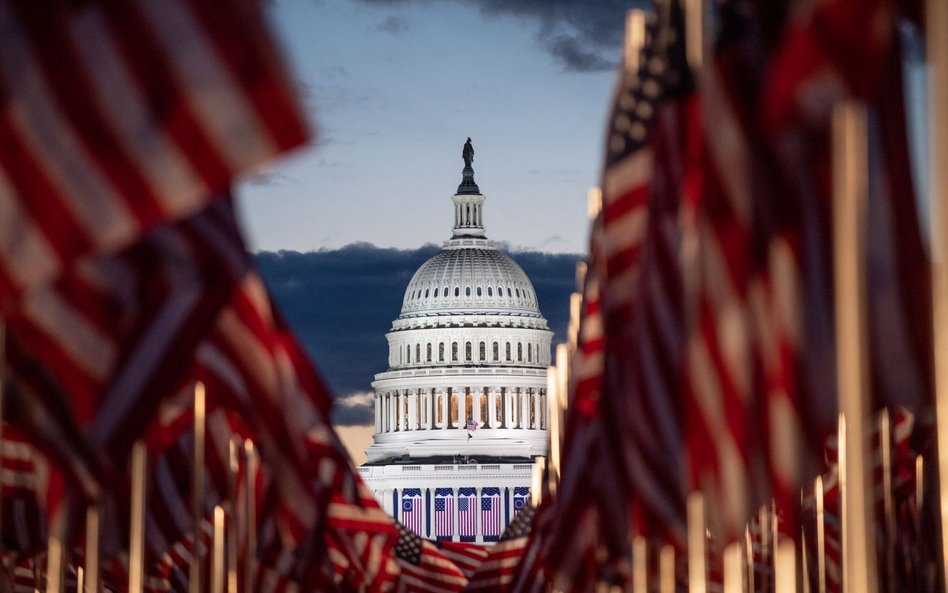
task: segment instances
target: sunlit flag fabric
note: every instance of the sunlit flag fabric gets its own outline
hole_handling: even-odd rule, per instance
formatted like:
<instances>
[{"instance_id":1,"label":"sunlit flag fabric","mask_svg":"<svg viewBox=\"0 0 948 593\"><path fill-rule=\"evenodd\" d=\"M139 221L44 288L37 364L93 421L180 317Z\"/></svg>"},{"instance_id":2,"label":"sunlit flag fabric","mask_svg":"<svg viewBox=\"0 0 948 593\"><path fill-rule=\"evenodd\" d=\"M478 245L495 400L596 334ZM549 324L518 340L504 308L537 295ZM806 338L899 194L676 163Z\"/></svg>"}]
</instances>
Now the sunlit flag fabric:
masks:
<instances>
[{"instance_id":1,"label":"sunlit flag fabric","mask_svg":"<svg viewBox=\"0 0 948 593\"><path fill-rule=\"evenodd\" d=\"M400 504L400 511L399 518L401 524L410 529L415 533L419 535L423 535L423 529L422 518L424 513L423 500L420 488L406 488L402 490L402 498Z\"/></svg>"},{"instance_id":2,"label":"sunlit flag fabric","mask_svg":"<svg viewBox=\"0 0 948 593\"><path fill-rule=\"evenodd\" d=\"M85 258L50 285L32 290L6 319L7 362L13 384L9 394L10 418L20 423L74 477L87 494L96 492L98 481L111 470L121 470L132 442L144 432L162 399L178 390L188 378L195 350L250 263L239 233L230 199L220 199L187 220L151 229L139 242L115 255Z\"/></svg>"},{"instance_id":3,"label":"sunlit flag fabric","mask_svg":"<svg viewBox=\"0 0 948 593\"><path fill-rule=\"evenodd\" d=\"M392 591L396 586L400 571L394 552L399 539L399 533L391 516L381 509L372 493L356 474L357 501L338 491L331 500L328 511L328 520L323 535L328 547L337 585L345 590L375 592Z\"/></svg>"},{"instance_id":4,"label":"sunlit flag fabric","mask_svg":"<svg viewBox=\"0 0 948 593\"><path fill-rule=\"evenodd\" d=\"M461 541L475 541L476 537L476 533L477 515L479 511L478 501L475 488L472 487L458 488L457 504L458 510L458 530Z\"/></svg>"},{"instance_id":5,"label":"sunlit flag fabric","mask_svg":"<svg viewBox=\"0 0 948 593\"><path fill-rule=\"evenodd\" d=\"M672 543L682 543L684 520L684 484L680 380L684 322L682 285L680 209L693 190L689 169L693 164L698 120L691 79L685 59L683 16L678 2L662 3L648 28L637 72L625 71L616 95L607 138L606 161L603 176L603 235L606 266L600 289L604 330L604 375L601 400L605 459L619 483L613 488L601 487L602 531L610 558L621 559L626 553L629 530L661 537ZM632 510L631 521L622 515L629 506Z\"/></svg>"},{"instance_id":6,"label":"sunlit flag fabric","mask_svg":"<svg viewBox=\"0 0 948 593\"><path fill-rule=\"evenodd\" d=\"M510 590L514 575L522 560L532 525L535 511L532 505L526 505L517 515L501 536L500 541L489 548L487 556L471 578L467 590L471 593L504 593Z\"/></svg>"},{"instance_id":7,"label":"sunlit flag fabric","mask_svg":"<svg viewBox=\"0 0 948 593\"><path fill-rule=\"evenodd\" d=\"M485 541L497 541L501 534L501 500L499 487L483 487L481 494L481 516L482 534Z\"/></svg>"},{"instance_id":8,"label":"sunlit flag fabric","mask_svg":"<svg viewBox=\"0 0 948 593\"><path fill-rule=\"evenodd\" d=\"M447 559L451 560L463 573L469 580L474 573L488 554L489 547L479 544L467 542L455 542L448 540L438 541L436 544Z\"/></svg>"},{"instance_id":9,"label":"sunlit flag fabric","mask_svg":"<svg viewBox=\"0 0 948 593\"><path fill-rule=\"evenodd\" d=\"M355 480L345 450L328 422L332 400L321 379L294 336L275 309L263 282L256 272L249 272L218 317L214 327L197 349L195 377L206 384L208 397L217 399L220 405L238 412L254 433L264 460L268 464L279 495L279 533L285 546L292 549L320 525L330 498L339 494L354 500Z\"/></svg>"},{"instance_id":10,"label":"sunlit flag fabric","mask_svg":"<svg viewBox=\"0 0 948 593\"><path fill-rule=\"evenodd\" d=\"M448 593L462 591L468 583L468 579L463 572L436 547L432 544L396 521L399 536L395 549L395 557L400 568L399 591L406 593Z\"/></svg>"},{"instance_id":11,"label":"sunlit flag fabric","mask_svg":"<svg viewBox=\"0 0 948 593\"><path fill-rule=\"evenodd\" d=\"M454 524L455 502L453 490L448 488L439 488L435 490L435 535L437 539L451 539L454 533Z\"/></svg>"},{"instance_id":12,"label":"sunlit flag fabric","mask_svg":"<svg viewBox=\"0 0 948 593\"><path fill-rule=\"evenodd\" d=\"M195 214L240 173L247 172L308 139L305 126L264 25L265 19L256 0L187 0L115 2L100 0L82 2L13 0L0 5L0 197L0 310L7 310L21 293L50 282L82 255L118 251L155 226Z\"/></svg>"}]
</instances>

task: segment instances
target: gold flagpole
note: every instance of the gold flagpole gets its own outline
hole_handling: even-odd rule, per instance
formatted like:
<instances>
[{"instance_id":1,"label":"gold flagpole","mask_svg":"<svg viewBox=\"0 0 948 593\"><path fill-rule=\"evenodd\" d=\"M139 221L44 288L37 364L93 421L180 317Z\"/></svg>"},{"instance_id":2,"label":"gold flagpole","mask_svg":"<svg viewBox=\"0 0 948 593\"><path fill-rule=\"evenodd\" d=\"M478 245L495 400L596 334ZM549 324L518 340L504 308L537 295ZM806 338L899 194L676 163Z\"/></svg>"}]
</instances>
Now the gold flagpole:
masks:
<instances>
[{"instance_id":1,"label":"gold flagpole","mask_svg":"<svg viewBox=\"0 0 948 593\"><path fill-rule=\"evenodd\" d=\"M219 505L215 505L213 512L213 536L211 560L211 568L210 593L224 593L225 573L225 512L223 507Z\"/></svg>"},{"instance_id":2,"label":"gold flagpole","mask_svg":"<svg viewBox=\"0 0 948 593\"><path fill-rule=\"evenodd\" d=\"M822 476L818 476L814 482L814 491L816 510L817 555L816 560L818 575L818 593L827 593L826 582L826 562L825 557L826 553L825 536L824 486Z\"/></svg>"},{"instance_id":3,"label":"gold flagpole","mask_svg":"<svg viewBox=\"0 0 948 593\"><path fill-rule=\"evenodd\" d=\"M780 538L776 532L774 533L775 551L775 559L774 563L775 575L775 593L797 593L797 570L795 545L792 539L788 538Z\"/></svg>"},{"instance_id":4,"label":"gold flagpole","mask_svg":"<svg viewBox=\"0 0 948 593\"><path fill-rule=\"evenodd\" d=\"M201 593L202 579L201 528L203 516L204 494L204 468L206 421L206 406L205 387L203 383L199 381L194 385L194 419L193 434L194 438L193 449L192 497L191 504L193 547L192 557L189 566L189 593Z\"/></svg>"},{"instance_id":5,"label":"gold flagpole","mask_svg":"<svg viewBox=\"0 0 948 593\"><path fill-rule=\"evenodd\" d=\"M746 573L747 591L753 592L756 591L755 586L754 563L754 556L753 541L749 525L745 527L745 567Z\"/></svg>"},{"instance_id":6,"label":"gold flagpole","mask_svg":"<svg viewBox=\"0 0 948 593\"><path fill-rule=\"evenodd\" d=\"M660 593L676 593L675 549L670 545L664 545L660 551L659 558L659 587Z\"/></svg>"},{"instance_id":7,"label":"gold flagpole","mask_svg":"<svg viewBox=\"0 0 948 593\"><path fill-rule=\"evenodd\" d=\"M648 549L646 538L642 536L634 536L632 539L632 593L648 593L648 579L647 575Z\"/></svg>"},{"instance_id":8,"label":"gold flagpole","mask_svg":"<svg viewBox=\"0 0 948 593\"><path fill-rule=\"evenodd\" d=\"M143 593L144 575L144 551L146 488L147 451L143 441L136 441L132 448L131 471L131 489L129 551L129 593Z\"/></svg>"},{"instance_id":9,"label":"gold flagpole","mask_svg":"<svg viewBox=\"0 0 948 593\"><path fill-rule=\"evenodd\" d=\"M742 550L742 545L740 541L730 544L725 547L723 557L723 589L724 593L744 593L744 562Z\"/></svg>"},{"instance_id":10,"label":"gold flagpole","mask_svg":"<svg viewBox=\"0 0 948 593\"><path fill-rule=\"evenodd\" d=\"M238 517L238 493L239 451L242 444L233 437L229 441L229 499L227 506L230 523L226 532L227 554L227 593L238 593L237 557L239 524Z\"/></svg>"},{"instance_id":11,"label":"gold flagpole","mask_svg":"<svg viewBox=\"0 0 948 593\"><path fill-rule=\"evenodd\" d=\"M931 221L933 300L934 363L937 434L939 504L941 521L941 545L943 557L943 567L948 567L948 169L948 114L945 107L948 103L948 4L943 0L927 0L925 17L928 89L929 187L932 214ZM942 571L943 590L948 590L948 568Z\"/></svg>"},{"instance_id":12,"label":"gold flagpole","mask_svg":"<svg viewBox=\"0 0 948 593\"><path fill-rule=\"evenodd\" d=\"M253 590L253 582L256 566L256 498L255 494L256 462L256 456L253 442L247 438L244 442L244 450L246 467L245 508L245 528L246 540L245 544L244 577L245 581L244 590L249 593Z\"/></svg>"},{"instance_id":13,"label":"gold flagpole","mask_svg":"<svg viewBox=\"0 0 948 593\"><path fill-rule=\"evenodd\" d=\"M687 517L688 573L689 593L707 593L707 555L705 510L703 496L700 491L695 491L689 494L687 501Z\"/></svg>"},{"instance_id":14,"label":"gold flagpole","mask_svg":"<svg viewBox=\"0 0 948 593\"><path fill-rule=\"evenodd\" d=\"M845 593L875 593L878 589L878 574L875 557L871 497L871 481L868 474L866 421L868 413L867 342L865 322L865 242L868 156L865 106L848 101L836 106L833 116L833 222L837 387L840 415L839 448L839 481L841 497L843 586Z\"/></svg>"},{"instance_id":15,"label":"gold flagpole","mask_svg":"<svg viewBox=\"0 0 948 593\"><path fill-rule=\"evenodd\" d=\"M561 416L559 408L559 398L557 392L558 387L556 369L554 365L547 367L547 396L549 439L549 451L548 451L551 480L555 481L553 475L558 474L560 461L560 444Z\"/></svg>"},{"instance_id":16,"label":"gold flagpole","mask_svg":"<svg viewBox=\"0 0 948 593\"><path fill-rule=\"evenodd\" d=\"M892 478L892 456L891 419L888 409L882 409L879 414L877 422L878 426L880 452L882 465L884 526L883 530L885 547L886 575L888 591L895 591L896 549L895 551L896 524Z\"/></svg>"},{"instance_id":17,"label":"gold flagpole","mask_svg":"<svg viewBox=\"0 0 948 593\"><path fill-rule=\"evenodd\" d=\"M868 475L866 418L868 414L868 392L865 314L865 242L868 150L866 135L866 111L863 105L848 101L837 106L833 113L833 234L836 334L836 366L840 419L839 446L839 480L842 522L843 558L843 593L875 593L878 589L878 572L875 555L871 499L872 485Z\"/></svg>"},{"instance_id":18,"label":"gold flagpole","mask_svg":"<svg viewBox=\"0 0 948 593\"><path fill-rule=\"evenodd\" d=\"M85 565L83 571L85 584L89 593L98 593L100 584L99 577L99 569L100 553L99 544L100 528L99 523L100 517L98 504L94 502L86 508L85 527ZM82 593L83 588L79 586L79 592Z\"/></svg>"}]
</instances>

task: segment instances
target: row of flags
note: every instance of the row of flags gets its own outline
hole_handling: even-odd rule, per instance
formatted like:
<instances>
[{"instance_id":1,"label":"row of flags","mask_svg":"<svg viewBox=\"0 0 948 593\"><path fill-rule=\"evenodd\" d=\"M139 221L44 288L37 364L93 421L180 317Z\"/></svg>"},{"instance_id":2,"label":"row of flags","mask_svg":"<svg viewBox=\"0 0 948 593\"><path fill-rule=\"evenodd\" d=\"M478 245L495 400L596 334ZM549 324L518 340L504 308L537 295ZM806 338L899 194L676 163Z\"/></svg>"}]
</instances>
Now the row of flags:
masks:
<instances>
[{"instance_id":1,"label":"row of flags","mask_svg":"<svg viewBox=\"0 0 948 593\"><path fill-rule=\"evenodd\" d=\"M523 545L530 526L527 509L501 534L500 493L496 488L456 501L462 522L478 517L497 546L421 539L421 492L405 491L400 523L384 512L354 470L329 420L332 397L279 313L244 244L229 188L236 180L308 141L310 136L256 0L2 1L0 5L0 296L4 364L0 450L0 590L226 591L448 592L488 587L514 570L494 555ZM453 518L455 499L439 497L439 514Z\"/></svg>"},{"instance_id":2,"label":"row of flags","mask_svg":"<svg viewBox=\"0 0 948 593\"><path fill-rule=\"evenodd\" d=\"M797 560L789 570L808 591L840 591L845 587L839 453L841 398L848 387L838 383L840 318L857 304L843 301L834 249L841 212L835 199L844 180L838 159L864 156L865 248L858 255L865 297L866 419L872 429L866 447L872 541L867 544L882 591L942 591L943 565L939 550L932 354L932 298L929 250L918 209L907 130L904 45L907 35L927 35L920 3L889 0L820 2L729 0L713 3L658 0L645 17L644 42L621 66L607 130L600 204L592 221L589 254L581 277L567 357L567 401L562 439L553 435L554 460L512 591L674 590L721 591L728 573L741 591L782 591L781 554L789 545ZM862 122L864 143L839 154L839 120L843 105ZM729 573L729 558L738 558L739 571Z\"/></svg>"}]
</instances>

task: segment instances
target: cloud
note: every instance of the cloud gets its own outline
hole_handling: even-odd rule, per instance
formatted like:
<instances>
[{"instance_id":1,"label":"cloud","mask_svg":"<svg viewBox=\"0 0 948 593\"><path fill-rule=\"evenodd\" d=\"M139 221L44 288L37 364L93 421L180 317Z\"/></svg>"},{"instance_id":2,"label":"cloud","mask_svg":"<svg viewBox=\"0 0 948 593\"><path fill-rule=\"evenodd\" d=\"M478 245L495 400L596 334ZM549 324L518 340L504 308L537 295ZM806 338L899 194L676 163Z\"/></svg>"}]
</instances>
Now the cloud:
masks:
<instances>
[{"instance_id":1,"label":"cloud","mask_svg":"<svg viewBox=\"0 0 948 593\"><path fill-rule=\"evenodd\" d=\"M409 30L409 26L407 21L405 18L396 16L389 16L376 25L376 29L383 32L394 34L399 34Z\"/></svg>"},{"instance_id":2,"label":"cloud","mask_svg":"<svg viewBox=\"0 0 948 593\"><path fill-rule=\"evenodd\" d=\"M335 399L332 414L332 420L335 425L348 426L358 426L372 424L374 420L374 391L357 391L344 396L340 396Z\"/></svg>"},{"instance_id":3,"label":"cloud","mask_svg":"<svg viewBox=\"0 0 948 593\"><path fill-rule=\"evenodd\" d=\"M648 7L651 3L647 0L604 0L588 1L566 0L475 0L466 3L477 5L484 15L502 17L510 15L538 23L537 37L542 46L569 71L580 72L608 70L614 68L621 49L626 11L633 7ZM430 0L359 0L366 4L391 7L413 3L428 3Z\"/></svg>"},{"instance_id":4,"label":"cloud","mask_svg":"<svg viewBox=\"0 0 948 593\"><path fill-rule=\"evenodd\" d=\"M252 175L246 180L250 185L259 186L283 186L299 184L300 182L297 178L281 173L276 172L266 173L261 172Z\"/></svg>"},{"instance_id":5,"label":"cloud","mask_svg":"<svg viewBox=\"0 0 948 593\"><path fill-rule=\"evenodd\" d=\"M305 349L322 372L331 390L344 396L335 413L348 423L372 422L372 412L356 394L368 392L375 373L387 370L388 348L385 334L400 311L405 288L417 268L440 249L430 244L411 250L382 248L366 243L355 243L339 249L303 253L291 251L259 252L256 257L259 268L271 291L278 306L296 333ZM569 295L575 288L575 266L580 256L514 251L509 253L525 271L533 282L541 310L555 333L554 342L564 340L569 311Z\"/></svg>"}]
</instances>

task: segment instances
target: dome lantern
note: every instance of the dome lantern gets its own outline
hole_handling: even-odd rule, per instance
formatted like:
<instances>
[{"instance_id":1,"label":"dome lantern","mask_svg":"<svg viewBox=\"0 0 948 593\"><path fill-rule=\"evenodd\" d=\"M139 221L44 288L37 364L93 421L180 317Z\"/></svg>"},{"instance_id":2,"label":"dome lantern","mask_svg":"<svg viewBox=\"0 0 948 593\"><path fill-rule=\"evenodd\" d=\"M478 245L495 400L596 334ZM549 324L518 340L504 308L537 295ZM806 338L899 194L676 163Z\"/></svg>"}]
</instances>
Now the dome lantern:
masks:
<instances>
[{"instance_id":1,"label":"dome lantern","mask_svg":"<svg viewBox=\"0 0 948 593\"><path fill-rule=\"evenodd\" d=\"M474 180L474 173L472 165L474 156L474 150L470 138L468 138L462 150L462 158L465 164L462 174L462 181L458 188L456 195L452 197L454 204L454 217L453 238L472 237L485 237L485 231L483 221L483 206L485 199Z\"/></svg>"}]
</instances>

